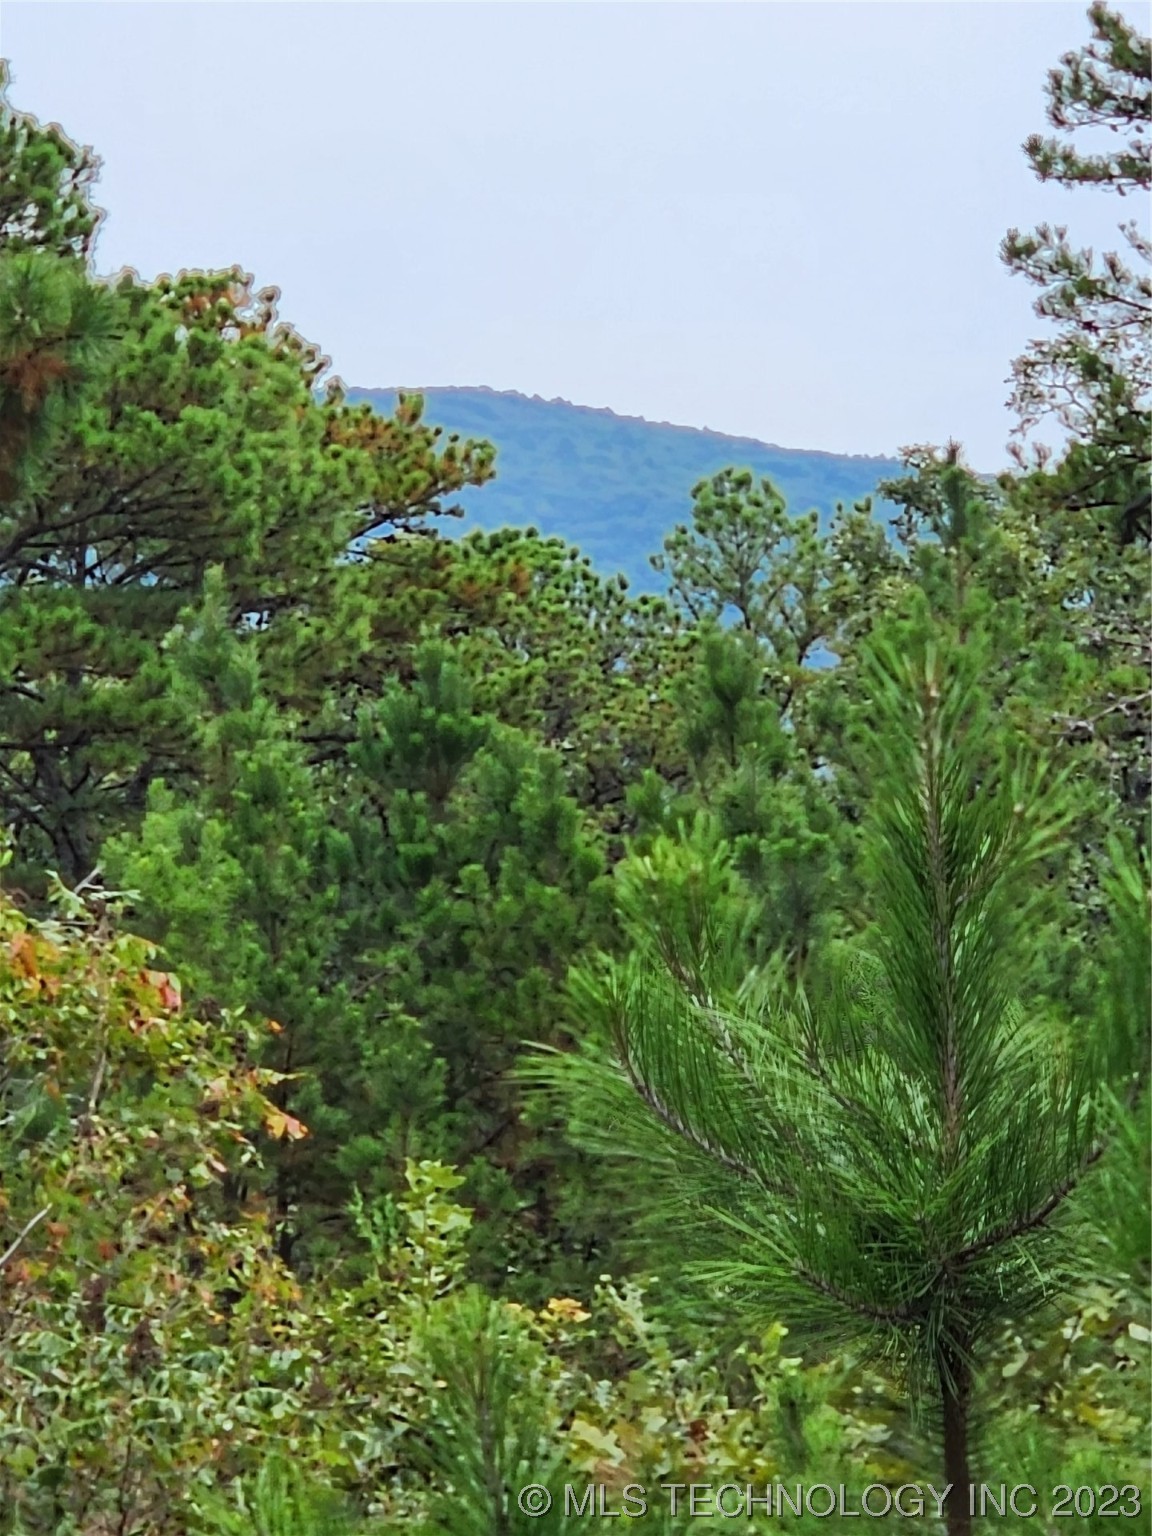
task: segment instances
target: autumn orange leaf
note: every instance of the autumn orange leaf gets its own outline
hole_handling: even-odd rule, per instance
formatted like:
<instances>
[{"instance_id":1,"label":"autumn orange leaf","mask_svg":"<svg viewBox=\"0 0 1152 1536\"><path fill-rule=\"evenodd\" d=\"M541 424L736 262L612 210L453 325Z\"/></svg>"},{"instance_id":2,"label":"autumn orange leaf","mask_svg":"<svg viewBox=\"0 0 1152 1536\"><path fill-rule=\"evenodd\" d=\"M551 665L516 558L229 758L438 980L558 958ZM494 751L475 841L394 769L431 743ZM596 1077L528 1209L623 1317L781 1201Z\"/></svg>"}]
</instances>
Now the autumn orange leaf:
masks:
<instances>
[{"instance_id":1,"label":"autumn orange leaf","mask_svg":"<svg viewBox=\"0 0 1152 1536\"><path fill-rule=\"evenodd\" d=\"M9 944L9 952L12 969L17 976L28 979L36 979L40 976L34 939L26 932L16 934Z\"/></svg>"},{"instance_id":2,"label":"autumn orange leaf","mask_svg":"<svg viewBox=\"0 0 1152 1536\"><path fill-rule=\"evenodd\" d=\"M275 1139L299 1140L308 1135L308 1131L301 1121L281 1110L272 1107L265 1116L264 1123L266 1131Z\"/></svg>"},{"instance_id":3,"label":"autumn orange leaf","mask_svg":"<svg viewBox=\"0 0 1152 1536\"><path fill-rule=\"evenodd\" d=\"M149 984L156 990L162 1007L169 1011L177 1011L181 1004L181 997L180 992L171 975L167 973L154 971L147 971L146 977Z\"/></svg>"}]
</instances>

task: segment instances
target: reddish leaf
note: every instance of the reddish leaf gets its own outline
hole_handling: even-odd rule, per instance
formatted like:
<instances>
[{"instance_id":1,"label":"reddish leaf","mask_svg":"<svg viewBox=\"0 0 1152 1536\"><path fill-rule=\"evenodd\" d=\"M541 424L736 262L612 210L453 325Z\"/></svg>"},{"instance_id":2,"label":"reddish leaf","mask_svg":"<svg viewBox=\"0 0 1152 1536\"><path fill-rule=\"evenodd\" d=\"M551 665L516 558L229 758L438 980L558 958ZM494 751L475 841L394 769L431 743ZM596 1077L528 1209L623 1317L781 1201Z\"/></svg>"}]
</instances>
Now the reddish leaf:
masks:
<instances>
[{"instance_id":1,"label":"reddish leaf","mask_svg":"<svg viewBox=\"0 0 1152 1536\"><path fill-rule=\"evenodd\" d=\"M283 1111L273 1107L265 1115L264 1126L269 1135L276 1139L298 1140L308 1135L308 1130L299 1120Z\"/></svg>"},{"instance_id":2,"label":"reddish leaf","mask_svg":"<svg viewBox=\"0 0 1152 1536\"><path fill-rule=\"evenodd\" d=\"M169 1012L177 1011L181 1004L181 995L173 977L167 973L152 971L148 971L146 975L149 983L157 992L161 1006Z\"/></svg>"}]
</instances>

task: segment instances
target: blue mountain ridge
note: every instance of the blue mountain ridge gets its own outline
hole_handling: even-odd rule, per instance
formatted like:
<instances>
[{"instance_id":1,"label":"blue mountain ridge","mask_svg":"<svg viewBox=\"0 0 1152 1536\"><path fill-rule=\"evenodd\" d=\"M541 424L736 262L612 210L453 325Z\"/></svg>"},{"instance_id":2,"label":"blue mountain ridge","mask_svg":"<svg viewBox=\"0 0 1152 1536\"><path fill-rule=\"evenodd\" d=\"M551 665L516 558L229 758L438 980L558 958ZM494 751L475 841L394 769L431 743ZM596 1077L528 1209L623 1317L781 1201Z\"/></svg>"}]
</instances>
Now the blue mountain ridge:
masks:
<instances>
[{"instance_id":1,"label":"blue mountain ridge","mask_svg":"<svg viewBox=\"0 0 1152 1536\"><path fill-rule=\"evenodd\" d=\"M480 387L433 387L403 390L424 396L426 421L460 437L489 439L497 449L495 481L463 491L456 500L467 515L440 525L446 534L526 525L576 544L602 574L624 573L634 592L663 592L667 583L648 563L677 523L691 523L692 489L701 480L732 466L772 480L793 513L817 509L825 527L839 502L851 504L874 492L877 482L903 473L898 459L791 449L749 438L617 414L611 410ZM348 389L349 403L368 402L387 415L396 407L398 389ZM874 499L875 514L886 521L896 509Z\"/></svg>"}]
</instances>

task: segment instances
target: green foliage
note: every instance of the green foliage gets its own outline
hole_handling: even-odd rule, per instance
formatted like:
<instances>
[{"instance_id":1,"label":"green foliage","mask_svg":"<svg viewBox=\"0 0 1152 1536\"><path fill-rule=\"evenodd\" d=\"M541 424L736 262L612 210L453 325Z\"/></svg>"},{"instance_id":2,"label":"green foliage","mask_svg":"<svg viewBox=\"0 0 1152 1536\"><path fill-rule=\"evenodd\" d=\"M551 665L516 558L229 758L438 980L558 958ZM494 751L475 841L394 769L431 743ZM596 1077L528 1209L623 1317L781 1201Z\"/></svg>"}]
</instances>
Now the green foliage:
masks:
<instances>
[{"instance_id":1,"label":"green foliage","mask_svg":"<svg viewBox=\"0 0 1152 1536\"><path fill-rule=\"evenodd\" d=\"M32 116L15 111L8 100L9 68L6 60L0 60L0 247L3 251L38 250L64 257L88 257L100 217L91 202L91 190L100 165L90 149L78 147L57 125L43 126Z\"/></svg>"},{"instance_id":2,"label":"green foliage","mask_svg":"<svg viewBox=\"0 0 1152 1536\"><path fill-rule=\"evenodd\" d=\"M113 294L90 281L78 262L34 250L4 250L0 257L0 496L6 500L35 485L38 463L55 432L59 431L101 362L107 361L121 315Z\"/></svg>"},{"instance_id":3,"label":"green foliage","mask_svg":"<svg viewBox=\"0 0 1152 1536\"><path fill-rule=\"evenodd\" d=\"M234 1502L214 1501L202 1513L196 1536L356 1536L366 1528L328 1488L311 1490L290 1463L270 1458L246 1487L242 1481L237 1483Z\"/></svg>"},{"instance_id":4,"label":"green foliage","mask_svg":"<svg viewBox=\"0 0 1152 1536\"><path fill-rule=\"evenodd\" d=\"M1060 504L1056 477L1038 474L994 485L978 482L964 465L956 444L943 451L913 447L904 455L912 474L883 488L903 510L897 521L899 549L887 575L885 601L873 604L865 633L886 630L905 645L943 625L960 641L985 648L985 682L998 710L1083 782L1082 822L1098 863L1108 829L1119 817L1141 838L1152 771L1149 760L1147 668L1144 661L1152 641L1145 555L1134 544L1118 549L1102 527L1086 523L1076 507ZM857 688L856 644L828 681L814 714L830 743L839 778L850 788L853 772L845 723ZM1077 897L1087 914L1098 904L1081 878Z\"/></svg>"},{"instance_id":5,"label":"green foliage","mask_svg":"<svg viewBox=\"0 0 1152 1536\"><path fill-rule=\"evenodd\" d=\"M218 693L233 692L236 703L215 715L201 708L201 763L217 764L194 802L157 783L139 834L110 840L105 851L111 877L134 890L137 919L194 978L200 994L258 1010L278 1021L267 1059L283 1072L304 1075L292 1097L293 1112L313 1129L307 1144L288 1147L276 1170L276 1202L287 1242L304 1233L310 1244L341 1210L353 1185L383 1195L408 1155L443 1156L466 1167L494 1220L480 1263L500 1275L524 1267L535 1240L509 1232L535 1204L547 1143L526 1144L509 1075L525 1036L556 1033L549 1000L571 956L609 930L602 855L564 789L560 760L473 710L469 683L442 643L419 650L411 684L393 683L358 714L357 735L343 759L314 768L262 694L240 641L216 642L202 625L173 662L191 676L208 644Z\"/></svg>"},{"instance_id":6,"label":"green foliage","mask_svg":"<svg viewBox=\"0 0 1152 1536\"><path fill-rule=\"evenodd\" d=\"M294 1284L273 1258L260 1216L238 1210L223 1196L221 1182L259 1159L254 1128L278 1128L267 1092L277 1075L250 1065L254 1029L237 1015L209 1024L185 1015L174 978L150 968L150 947L87 917L79 901L63 902L57 918L34 924L0 896L0 1103L5 1124L0 1211L4 1227L1 1397L5 1429L0 1448L0 1504L29 1531L89 1530L100 1518L156 1519L191 1465L212 1464L226 1427L240 1443L255 1429L247 1380L267 1311L291 1297ZM246 1296L235 1308L222 1296Z\"/></svg>"},{"instance_id":7,"label":"green foliage","mask_svg":"<svg viewBox=\"0 0 1152 1536\"><path fill-rule=\"evenodd\" d=\"M1067 54L1048 77L1049 119L1053 127L1065 131L1100 126L1129 137L1121 152L1109 154L1084 152L1071 142L1031 135L1024 148L1038 176L1066 185L1102 184L1123 194L1149 185L1149 147L1146 142L1149 113L1152 108L1152 63L1148 43L1125 18L1097 0L1088 11L1094 40L1080 51Z\"/></svg>"},{"instance_id":8,"label":"green foliage","mask_svg":"<svg viewBox=\"0 0 1152 1536\"><path fill-rule=\"evenodd\" d=\"M1097 265L1092 252L1074 248L1065 229L1043 225L1029 235L1010 230L1000 253L1008 267L1043 289L1034 306L1038 315L1059 325L1058 334L1033 341L1014 365L1013 401L1023 434L1050 414L1070 433L1073 445L1060 466L1059 490L1083 515L1104 514L1113 533L1124 543L1149 537L1150 314L1152 245L1137 221L1120 225L1130 256L1107 252ZM1067 55L1048 79L1049 122L1061 131L1103 127L1127 139L1122 149L1102 153L1080 148L1074 141L1030 137L1024 149L1038 178L1068 186L1093 185L1117 192L1147 191L1152 182L1152 152L1146 134L1152 98L1152 46L1130 22L1098 1L1089 8L1094 40L1084 49Z\"/></svg>"},{"instance_id":9,"label":"green foliage","mask_svg":"<svg viewBox=\"0 0 1152 1536\"><path fill-rule=\"evenodd\" d=\"M849 839L835 815L827 779L815 773L802 752L796 733L783 723L764 649L747 632L714 630L705 625L700 633L696 664L679 689L683 738L692 769L695 797L711 811L739 869L758 901L757 952L762 956L783 948L799 966L825 925L831 891L842 874ZM674 830L691 812L694 796L677 798L657 792L653 778L632 797L638 819L636 847L642 850L651 829Z\"/></svg>"},{"instance_id":10,"label":"green foliage","mask_svg":"<svg viewBox=\"0 0 1152 1536\"><path fill-rule=\"evenodd\" d=\"M35 482L0 508L0 644L6 682L0 686L0 769L10 796L9 818L23 858L52 864L73 881L90 873L109 824L138 812L153 778L197 771L183 750L186 722L175 707L159 647L184 606L200 601L209 569L219 567L231 625L259 639L270 676L285 681L303 667L320 625L340 625L354 641L363 627L349 588L348 546L388 524L406 524L440 512L440 496L490 472L490 451L480 444L436 446L436 435L421 424L419 402L409 402L391 423L341 403L338 390L319 402L314 387L327 361L277 317L274 289L254 291L251 277L232 269L143 285L126 275L115 290L124 327L110 366L57 433ZM64 360L70 343L65 315L55 324ZM20 339L0 337L0 363Z\"/></svg>"},{"instance_id":11,"label":"green foliage","mask_svg":"<svg viewBox=\"0 0 1152 1536\"><path fill-rule=\"evenodd\" d=\"M655 569L669 574L673 595L697 621L733 610L738 624L765 643L786 685L824 636L824 615L818 601L823 578L818 513L789 518L783 498L768 479L755 488L751 471L726 471L694 487L693 530L681 525L664 542L664 554L652 558Z\"/></svg>"},{"instance_id":12,"label":"green foliage","mask_svg":"<svg viewBox=\"0 0 1152 1536\"><path fill-rule=\"evenodd\" d=\"M419 647L428 639L450 640L455 661L465 670L478 709L561 753L568 790L608 833L621 831L626 790L647 767L672 774L682 766L674 741L671 691L687 650L681 627L668 605L653 597L630 598L621 579L602 579L577 549L557 538L543 539L531 528L487 535L474 532L458 540L398 535L368 541L363 564L349 571L349 585L367 616L367 639L352 663L347 661L337 637L325 637L329 669L303 707L309 715L309 736L326 756L354 737L357 709L376 698L381 677L415 678Z\"/></svg>"},{"instance_id":13,"label":"green foliage","mask_svg":"<svg viewBox=\"0 0 1152 1536\"><path fill-rule=\"evenodd\" d=\"M974 1371L1004 1321L1030 1318L1071 1283L1076 1228L1063 1220L1067 1198L1107 1151L1107 1087L1127 1092L1147 1079L1147 1041L1129 1000L1117 1004L1120 1020L1084 1018L1077 1052L1067 1052L1052 1020L1017 1005L1018 949L1043 918L1033 871L1067 830L1069 813L1060 790L1020 748L995 750L973 656L961 652L945 662L930 647L917 663L882 651L867 669L869 707L854 738L876 786L866 845L877 975L866 1010L842 987L836 1012L814 1009L802 988L789 994L772 968L752 969L741 955L740 925L722 914L723 860L698 861L700 898L684 924L674 881L664 902L619 888L631 916L632 954L574 972L574 1000L594 1042L607 1039L612 1050L541 1063L536 1076L564 1098L575 1134L602 1152L626 1150L664 1178L662 1205L710 1252L701 1273L758 1323L783 1315L827 1342L860 1343L878 1358L898 1363L913 1394L943 1402L946 1476L967 1482L966 1424ZM1117 924L1147 944L1146 914L1132 904L1140 881L1132 874Z\"/></svg>"},{"instance_id":14,"label":"green foliage","mask_svg":"<svg viewBox=\"0 0 1152 1536\"><path fill-rule=\"evenodd\" d=\"M512 1311L474 1288L456 1295L427 1322L419 1345L435 1381L436 1397L414 1456L432 1480L430 1519L421 1529L453 1536L487 1536L491 1531L524 1536L538 1527L532 1516L521 1512L516 1502L517 1489L535 1484L549 1488L559 1511L550 1528L563 1532L574 1525L563 1517L562 1462L550 1433L555 1429L543 1373L544 1351Z\"/></svg>"}]
</instances>

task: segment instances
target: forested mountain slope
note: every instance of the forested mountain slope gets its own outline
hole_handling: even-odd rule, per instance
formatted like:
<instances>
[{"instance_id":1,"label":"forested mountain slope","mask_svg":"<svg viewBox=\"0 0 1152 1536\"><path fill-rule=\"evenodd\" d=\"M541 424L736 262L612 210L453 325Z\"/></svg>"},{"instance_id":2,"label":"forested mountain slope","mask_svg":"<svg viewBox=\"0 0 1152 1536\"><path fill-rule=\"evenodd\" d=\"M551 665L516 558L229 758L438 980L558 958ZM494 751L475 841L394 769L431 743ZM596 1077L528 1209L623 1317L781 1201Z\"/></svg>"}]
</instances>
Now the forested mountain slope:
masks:
<instances>
[{"instance_id":1,"label":"forested mountain slope","mask_svg":"<svg viewBox=\"0 0 1152 1536\"><path fill-rule=\"evenodd\" d=\"M532 526L578 545L605 576L623 570L635 591L662 591L663 584L648 562L676 523L689 520L692 486L733 465L772 480L794 514L817 508L823 527L839 502L849 505L872 493L878 481L901 473L898 460L794 449L718 432L619 415L612 411L484 388L413 388L425 399L425 421L461 436L486 439L497 447L496 478L481 487L467 487L458 499L468 515L460 527ZM398 390L352 388L347 396L351 402L368 401L386 417L395 409Z\"/></svg>"}]
</instances>

